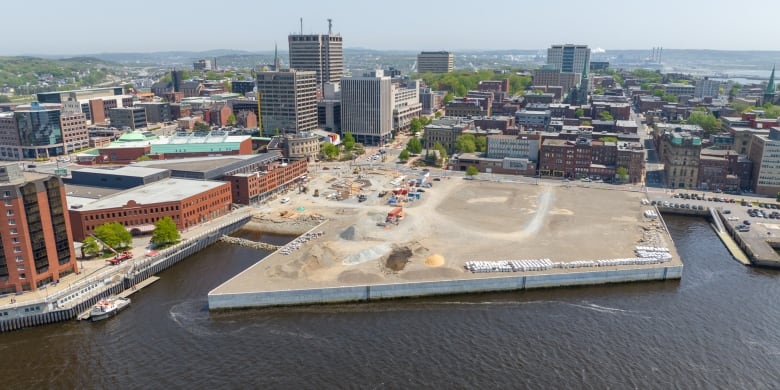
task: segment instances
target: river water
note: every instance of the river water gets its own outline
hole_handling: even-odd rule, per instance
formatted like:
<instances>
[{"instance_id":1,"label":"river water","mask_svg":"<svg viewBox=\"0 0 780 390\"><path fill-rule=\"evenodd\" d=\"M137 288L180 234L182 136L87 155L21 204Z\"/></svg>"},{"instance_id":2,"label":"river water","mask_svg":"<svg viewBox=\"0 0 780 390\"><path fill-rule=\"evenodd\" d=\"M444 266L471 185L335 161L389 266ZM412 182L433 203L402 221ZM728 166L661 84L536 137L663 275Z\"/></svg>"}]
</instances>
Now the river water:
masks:
<instances>
[{"instance_id":1,"label":"river water","mask_svg":"<svg viewBox=\"0 0 780 390\"><path fill-rule=\"evenodd\" d=\"M772 389L780 387L779 272L747 268L734 261L703 219L669 216L665 218L685 264L683 280L676 281L403 300L357 304L208 313L206 293L259 258L257 251L218 243L161 274L161 280L133 296L133 306L111 320L95 323L72 321L0 335L0 386L5 389L54 388L129 388L138 389L211 388L407 388L691 388ZM280 244L288 238L265 236L264 241Z\"/></svg>"}]
</instances>

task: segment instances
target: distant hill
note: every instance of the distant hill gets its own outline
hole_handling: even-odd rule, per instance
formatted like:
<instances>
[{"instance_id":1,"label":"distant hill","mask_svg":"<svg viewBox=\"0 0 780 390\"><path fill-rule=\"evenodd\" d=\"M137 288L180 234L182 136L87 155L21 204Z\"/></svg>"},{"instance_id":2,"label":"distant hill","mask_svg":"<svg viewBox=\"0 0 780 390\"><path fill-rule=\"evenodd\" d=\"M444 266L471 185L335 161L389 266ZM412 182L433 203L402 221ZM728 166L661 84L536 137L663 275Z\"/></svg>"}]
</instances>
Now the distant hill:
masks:
<instances>
[{"instance_id":1,"label":"distant hill","mask_svg":"<svg viewBox=\"0 0 780 390\"><path fill-rule=\"evenodd\" d=\"M0 87L9 87L22 90L31 93L44 90L55 90L61 87L75 87L98 84L106 80L110 68L116 67L115 63L91 57L80 57L57 59L49 59L34 57L0 57Z\"/></svg>"}]
</instances>

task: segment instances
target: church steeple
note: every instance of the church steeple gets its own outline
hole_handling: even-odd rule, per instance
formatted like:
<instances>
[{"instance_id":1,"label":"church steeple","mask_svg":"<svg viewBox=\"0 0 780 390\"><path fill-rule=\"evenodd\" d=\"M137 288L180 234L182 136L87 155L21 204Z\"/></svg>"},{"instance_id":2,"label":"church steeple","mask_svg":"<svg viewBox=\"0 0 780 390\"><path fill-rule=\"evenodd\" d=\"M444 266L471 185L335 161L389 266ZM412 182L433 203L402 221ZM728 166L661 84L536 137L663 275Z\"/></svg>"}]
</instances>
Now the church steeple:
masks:
<instances>
[{"instance_id":1,"label":"church steeple","mask_svg":"<svg viewBox=\"0 0 780 390\"><path fill-rule=\"evenodd\" d=\"M276 43L275 44L274 63L274 71L280 71L280 61L278 57L278 47Z\"/></svg>"},{"instance_id":2,"label":"church steeple","mask_svg":"<svg viewBox=\"0 0 780 390\"><path fill-rule=\"evenodd\" d=\"M588 67L588 63L587 61L583 64L583 68L580 81L579 88L577 92L577 103L581 105L587 104L588 99L588 95L590 87L589 88Z\"/></svg>"},{"instance_id":3,"label":"church steeple","mask_svg":"<svg viewBox=\"0 0 780 390\"><path fill-rule=\"evenodd\" d=\"M764 94L764 103L770 103L774 104L776 96L775 79L775 66L773 65L769 80L766 87Z\"/></svg>"}]
</instances>

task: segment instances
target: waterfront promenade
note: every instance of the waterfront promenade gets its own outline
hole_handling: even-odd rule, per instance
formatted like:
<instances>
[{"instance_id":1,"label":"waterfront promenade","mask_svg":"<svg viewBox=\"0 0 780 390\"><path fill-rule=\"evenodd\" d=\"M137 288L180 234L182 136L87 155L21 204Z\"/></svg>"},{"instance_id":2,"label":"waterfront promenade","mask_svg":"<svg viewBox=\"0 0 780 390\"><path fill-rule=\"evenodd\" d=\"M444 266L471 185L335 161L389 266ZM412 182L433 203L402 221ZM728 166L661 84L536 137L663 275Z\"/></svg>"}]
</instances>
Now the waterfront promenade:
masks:
<instances>
[{"instance_id":1,"label":"waterfront promenade","mask_svg":"<svg viewBox=\"0 0 780 390\"><path fill-rule=\"evenodd\" d=\"M57 283L53 283L38 291L3 297L0 306L0 332L71 319L103 297L119 293L139 283L215 242L223 235L238 229L250 219L250 210L245 207L227 215L182 232L182 239L179 243L152 256L146 256L146 245L133 248L134 258L117 266L109 265L104 259L83 261L86 265L80 273L66 276Z\"/></svg>"}]
</instances>

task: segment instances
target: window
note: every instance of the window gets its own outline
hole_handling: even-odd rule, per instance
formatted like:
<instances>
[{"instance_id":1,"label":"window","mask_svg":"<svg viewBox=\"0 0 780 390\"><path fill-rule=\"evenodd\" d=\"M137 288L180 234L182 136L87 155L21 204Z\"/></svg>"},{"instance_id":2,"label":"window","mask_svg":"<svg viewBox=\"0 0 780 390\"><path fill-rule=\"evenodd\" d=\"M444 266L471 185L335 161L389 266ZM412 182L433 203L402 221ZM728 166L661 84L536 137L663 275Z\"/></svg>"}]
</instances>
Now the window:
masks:
<instances>
[{"instance_id":1,"label":"window","mask_svg":"<svg viewBox=\"0 0 780 390\"><path fill-rule=\"evenodd\" d=\"M5 205L6 206L12 206L12 202L10 200L6 200L4 201Z\"/></svg>"},{"instance_id":2,"label":"window","mask_svg":"<svg viewBox=\"0 0 780 390\"><path fill-rule=\"evenodd\" d=\"M9 216L13 216L14 214L14 210L7 210L6 215Z\"/></svg>"},{"instance_id":3,"label":"window","mask_svg":"<svg viewBox=\"0 0 780 390\"><path fill-rule=\"evenodd\" d=\"M10 191L4 191L3 193L3 197L6 198L10 197L11 195Z\"/></svg>"},{"instance_id":4,"label":"window","mask_svg":"<svg viewBox=\"0 0 780 390\"><path fill-rule=\"evenodd\" d=\"M15 219L8 219L8 224L12 226L16 225L15 224Z\"/></svg>"}]
</instances>

